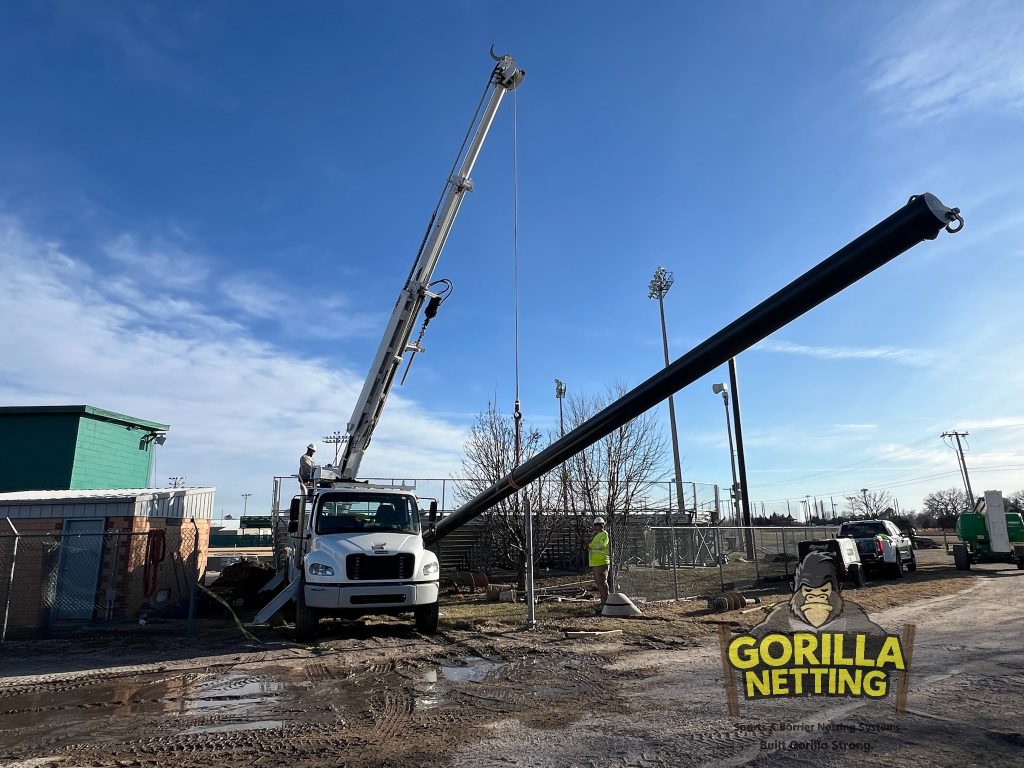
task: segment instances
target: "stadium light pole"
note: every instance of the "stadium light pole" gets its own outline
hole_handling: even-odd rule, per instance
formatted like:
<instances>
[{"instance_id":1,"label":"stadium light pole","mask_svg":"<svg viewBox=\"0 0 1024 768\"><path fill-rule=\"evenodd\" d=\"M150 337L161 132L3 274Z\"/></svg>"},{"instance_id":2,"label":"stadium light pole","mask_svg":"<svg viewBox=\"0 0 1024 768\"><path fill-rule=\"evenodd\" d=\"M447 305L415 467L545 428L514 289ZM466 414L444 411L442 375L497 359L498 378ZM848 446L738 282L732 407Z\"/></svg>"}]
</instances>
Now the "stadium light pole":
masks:
<instances>
[{"instance_id":1,"label":"stadium light pole","mask_svg":"<svg viewBox=\"0 0 1024 768\"><path fill-rule=\"evenodd\" d=\"M674 283L674 276L663 267L659 265L649 284L649 298L658 300L659 304L665 368L669 366L670 362L666 322L664 308L664 298ZM682 511L685 497L683 490L677 429L673 395L669 395L668 399L669 407L669 416L672 440L677 504Z\"/></svg>"},{"instance_id":2,"label":"stadium light pole","mask_svg":"<svg viewBox=\"0 0 1024 768\"><path fill-rule=\"evenodd\" d=\"M649 298L658 299L662 334L665 367L669 368L670 362L664 306L664 298L674 282L673 274L663 267L659 265L649 284ZM677 505L681 511L685 508L677 430L673 395L668 395L669 413L672 442ZM678 599L679 595L677 568L677 560L679 556L676 539L675 525L671 517L672 511L670 503L668 511L674 598Z\"/></svg>"}]
</instances>

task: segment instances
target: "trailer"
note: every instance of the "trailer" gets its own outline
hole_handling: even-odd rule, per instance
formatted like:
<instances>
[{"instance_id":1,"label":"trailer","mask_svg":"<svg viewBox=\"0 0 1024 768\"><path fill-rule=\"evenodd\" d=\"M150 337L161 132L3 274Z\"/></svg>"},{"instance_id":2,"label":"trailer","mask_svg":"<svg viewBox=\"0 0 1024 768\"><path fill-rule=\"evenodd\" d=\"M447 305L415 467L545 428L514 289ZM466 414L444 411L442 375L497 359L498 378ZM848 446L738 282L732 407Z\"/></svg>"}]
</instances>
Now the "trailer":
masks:
<instances>
[{"instance_id":1,"label":"trailer","mask_svg":"<svg viewBox=\"0 0 1024 768\"><path fill-rule=\"evenodd\" d=\"M1024 570L1024 519L1020 513L1007 511L1001 491L986 491L973 510L959 514L955 528L962 543L952 545L951 552L957 570L969 570L974 563L1014 563L1019 570Z\"/></svg>"}]
</instances>

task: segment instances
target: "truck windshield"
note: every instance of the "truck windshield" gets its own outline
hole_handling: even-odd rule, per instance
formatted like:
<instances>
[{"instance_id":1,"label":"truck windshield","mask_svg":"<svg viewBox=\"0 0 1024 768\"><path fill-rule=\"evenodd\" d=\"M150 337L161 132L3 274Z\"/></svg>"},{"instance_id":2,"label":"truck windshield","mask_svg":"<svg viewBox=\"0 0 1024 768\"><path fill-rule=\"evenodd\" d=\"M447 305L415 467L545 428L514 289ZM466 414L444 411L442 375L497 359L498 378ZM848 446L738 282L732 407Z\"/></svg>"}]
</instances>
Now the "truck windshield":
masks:
<instances>
[{"instance_id":1,"label":"truck windshield","mask_svg":"<svg viewBox=\"0 0 1024 768\"><path fill-rule=\"evenodd\" d=\"M866 522L859 522L845 523L839 528L838 537L865 538L872 538L877 535L882 534L887 534L888 532L882 522Z\"/></svg>"},{"instance_id":2,"label":"truck windshield","mask_svg":"<svg viewBox=\"0 0 1024 768\"><path fill-rule=\"evenodd\" d=\"M420 532L418 511L414 500L408 496L398 495L346 493L343 497L325 497L318 509L316 521L316 534L327 534L357 532L398 532L416 534Z\"/></svg>"}]
</instances>

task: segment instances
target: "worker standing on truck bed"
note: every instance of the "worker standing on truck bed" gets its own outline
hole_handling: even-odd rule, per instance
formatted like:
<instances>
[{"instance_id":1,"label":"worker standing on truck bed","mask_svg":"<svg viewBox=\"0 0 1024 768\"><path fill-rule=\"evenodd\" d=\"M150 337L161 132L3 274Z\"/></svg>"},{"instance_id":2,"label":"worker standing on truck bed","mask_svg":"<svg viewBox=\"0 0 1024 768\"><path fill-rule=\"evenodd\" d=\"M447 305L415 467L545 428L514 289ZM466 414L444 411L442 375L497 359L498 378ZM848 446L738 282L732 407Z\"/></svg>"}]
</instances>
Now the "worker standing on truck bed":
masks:
<instances>
[{"instance_id":1,"label":"worker standing on truck bed","mask_svg":"<svg viewBox=\"0 0 1024 768\"><path fill-rule=\"evenodd\" d=\"M306 453L301 456L299 462L299 478L302 483L309 483L312 481L314 469L316 466L314 455L316 450L315 445L311 443L307 447Z\"/></svg>"},{"instance_id":2,"label":"worker standing on truck bed","mask_svg":"<svg viewBox=\"0 0 1024 768\"><path fill-rule=\"evenodd\" d=\"M609 535L605 528L605 520L601 517L595 517L593 522L594 536L585 546L588 550L589 562L597 589L600 595L602 609L607 600L609 591L608 580L608 572L610 561L610 542Z\"/></svg>"}]
</instances>

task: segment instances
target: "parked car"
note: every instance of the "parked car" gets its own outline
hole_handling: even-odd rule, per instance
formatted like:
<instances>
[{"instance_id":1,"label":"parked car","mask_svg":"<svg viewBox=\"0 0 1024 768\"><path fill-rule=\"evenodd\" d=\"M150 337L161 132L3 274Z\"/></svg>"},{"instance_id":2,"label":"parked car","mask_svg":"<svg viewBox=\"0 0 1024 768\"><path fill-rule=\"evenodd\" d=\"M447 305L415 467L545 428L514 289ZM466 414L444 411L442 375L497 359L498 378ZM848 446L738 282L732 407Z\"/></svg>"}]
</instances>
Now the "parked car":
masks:
<instances>
[{"instance_id":1,"label":"parked car","mask_svg":"<svg viewBox=\"0 0 1024 768\"><path fill-rule=\"evenodd\" d=\"M901 532L890 520L862 520L843 523L837 534L837 538L851 538L855 540L862 565L867 572L883 572L892 577L901 577L905 571L916 571L917 566L912 539Z\"/></svg>"}]
</instances>

